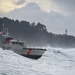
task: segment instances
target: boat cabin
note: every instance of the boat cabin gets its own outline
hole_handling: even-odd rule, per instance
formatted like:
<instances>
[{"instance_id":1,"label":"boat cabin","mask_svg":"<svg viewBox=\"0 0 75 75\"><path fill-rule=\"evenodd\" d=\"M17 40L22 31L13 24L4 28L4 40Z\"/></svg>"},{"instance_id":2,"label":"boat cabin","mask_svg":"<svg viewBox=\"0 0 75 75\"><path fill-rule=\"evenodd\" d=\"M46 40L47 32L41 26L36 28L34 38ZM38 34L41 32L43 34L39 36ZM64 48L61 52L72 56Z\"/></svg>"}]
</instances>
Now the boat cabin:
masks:
<instances>
[{"instance_id":1,"label":"boat cabin","mask_svg":"<svg viewBox=\"0 0 75 75\"><path fill-rule=\"evenodd\" d=\"M11 40L11 42L10 40L11 44L16 45L24 46L24 43L22 41L16 40Z\"/></svg>"}]
</instances>

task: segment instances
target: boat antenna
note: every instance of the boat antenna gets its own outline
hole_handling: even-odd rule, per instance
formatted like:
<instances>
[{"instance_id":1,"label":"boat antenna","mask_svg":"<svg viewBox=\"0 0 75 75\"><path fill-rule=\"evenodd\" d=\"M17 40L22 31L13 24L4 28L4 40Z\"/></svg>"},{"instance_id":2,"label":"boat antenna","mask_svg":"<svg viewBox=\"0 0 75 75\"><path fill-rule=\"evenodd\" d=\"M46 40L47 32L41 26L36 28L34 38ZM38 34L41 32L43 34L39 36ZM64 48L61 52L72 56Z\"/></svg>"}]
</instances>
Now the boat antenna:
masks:
<instances>
[{"instance_id":1,"label":"boat antenna","mask_svg":"<svg viewBox=\"0 0 75 75\"><path fill-rule=\"evenodd\" d=\"M7 27L7 31L9 34L8 28L8 24Z\"/></svg>"},{"instance_id":2,"label":"boat antenna","mask_svg":"<svg viewBox=\"0 0 75 75\"><path fill-rule=\"evenodd\" d=\"M4 22L3 24L3 32L4 30Z\"/></svg>"}]
</instances>

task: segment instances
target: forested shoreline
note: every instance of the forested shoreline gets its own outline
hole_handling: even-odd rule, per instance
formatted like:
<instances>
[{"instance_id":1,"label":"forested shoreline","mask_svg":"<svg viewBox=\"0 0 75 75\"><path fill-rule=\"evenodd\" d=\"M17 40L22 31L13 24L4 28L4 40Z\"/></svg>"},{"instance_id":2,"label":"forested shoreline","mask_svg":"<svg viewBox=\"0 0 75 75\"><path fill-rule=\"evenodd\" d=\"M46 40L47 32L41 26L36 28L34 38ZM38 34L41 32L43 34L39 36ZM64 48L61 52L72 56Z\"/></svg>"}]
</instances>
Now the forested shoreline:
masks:
<instances>
[{"instance_id":1,"label":"forested shoreline","mask_svg":"<svg viewBox=\"0 0 75 75\"><path fill-rule=\"evenodd\" d=\"M69 48L75 48L75 37L71 35L59 34L55 34L51 32L48 32L46 26L45 25L38 22L36 25L35 22L31 23L27 21L23 21L15 20L4 17L2 18L0 18L0 31L2 31L2 24L4 24L6 28L8 28L9 31L11 36L12 37L16 39L18 39L24 42L26 46L33 46L38 47L36 46L42 47L40 46L44 47L49 46L54 47ZM2 39L1 35L0 34L0 43Z\"/></svg>"}]
</instances>

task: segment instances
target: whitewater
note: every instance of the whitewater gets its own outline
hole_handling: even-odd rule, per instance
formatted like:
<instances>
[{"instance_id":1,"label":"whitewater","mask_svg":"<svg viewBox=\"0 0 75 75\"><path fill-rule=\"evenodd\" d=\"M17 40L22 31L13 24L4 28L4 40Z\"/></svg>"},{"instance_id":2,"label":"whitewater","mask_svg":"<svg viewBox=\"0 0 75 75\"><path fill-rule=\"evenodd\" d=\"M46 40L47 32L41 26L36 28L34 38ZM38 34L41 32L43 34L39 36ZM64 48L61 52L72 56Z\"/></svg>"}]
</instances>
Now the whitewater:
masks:
<instances>
[{"instance_id":1,"label":"whitewater","mask_svg":"<svg viewBox=\"0 0 75 75\"><path fill-rule=\"evenodd\" d=\"M75 49L70 49L54 48L48 47L46 48L47 50L40 59L36 60L28 58L22 56L17 54L10 50L2 50L4 49L0 48L0 75L75 75Z\"/></svg>"}]
</instances>

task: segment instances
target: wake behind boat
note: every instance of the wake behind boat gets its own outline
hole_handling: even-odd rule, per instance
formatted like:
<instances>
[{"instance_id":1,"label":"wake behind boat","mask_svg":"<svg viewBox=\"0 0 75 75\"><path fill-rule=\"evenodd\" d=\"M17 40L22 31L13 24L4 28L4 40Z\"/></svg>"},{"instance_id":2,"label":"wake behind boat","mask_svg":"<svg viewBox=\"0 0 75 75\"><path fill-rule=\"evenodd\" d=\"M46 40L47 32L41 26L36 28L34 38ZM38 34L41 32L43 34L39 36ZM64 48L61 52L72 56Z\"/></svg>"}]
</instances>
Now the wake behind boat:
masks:
<instances>
[{"instance_id":1,"label":"wake behind boat","mask_svg":"<svg viewBox=\"0 0 75 75\"><path fill-rule=\"evenodd\" d=\"M5 49L14 51L14 52L23 56L28 57L34 59L38 59L43 55L46 50L47 49L37 48L30 48L26 47L22 41L11 38L9 33L8 30L9 29L4 28L4 25L3 28L2 34L3 38L1 46L3 49L4 51Z\"/></svg>"}]
</instances>

